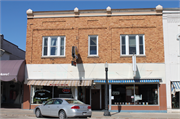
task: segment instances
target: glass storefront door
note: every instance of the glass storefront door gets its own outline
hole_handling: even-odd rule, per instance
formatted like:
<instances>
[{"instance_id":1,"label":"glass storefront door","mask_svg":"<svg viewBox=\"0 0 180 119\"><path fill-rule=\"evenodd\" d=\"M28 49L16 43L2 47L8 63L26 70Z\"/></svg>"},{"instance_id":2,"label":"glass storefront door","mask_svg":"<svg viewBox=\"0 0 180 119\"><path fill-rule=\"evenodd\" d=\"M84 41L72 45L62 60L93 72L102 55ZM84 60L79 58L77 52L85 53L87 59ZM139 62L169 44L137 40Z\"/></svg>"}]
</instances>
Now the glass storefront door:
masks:
<instances>
[{"instance_id":1,"label":"glass storefront door","mask_svg":"<svg viewBox=\"0 0 180 119\"><path fill-rule=\"evenodd\" d=\"M176 92L174 96L172 93L172 109L180 109L180 92Z\"/></svg>"}]
</instances>

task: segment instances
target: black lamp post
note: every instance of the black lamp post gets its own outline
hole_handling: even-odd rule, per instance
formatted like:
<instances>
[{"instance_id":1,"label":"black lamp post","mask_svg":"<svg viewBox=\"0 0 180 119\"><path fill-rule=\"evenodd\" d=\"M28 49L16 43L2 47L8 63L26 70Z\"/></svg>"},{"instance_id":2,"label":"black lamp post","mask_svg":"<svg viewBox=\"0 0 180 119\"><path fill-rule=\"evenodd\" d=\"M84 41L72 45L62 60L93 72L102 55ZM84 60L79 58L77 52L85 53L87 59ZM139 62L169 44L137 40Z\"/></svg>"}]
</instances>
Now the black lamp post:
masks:
<instances>
[{"instance_id":1,"label":"black lamp post","mask_svg":"<svg viewBox=\"0 0 180 119\"><path fill-rule=\"evenodd\" d=\"M109 111L108 108L108 97L107 96L108 90L107 86L108 88L108 73L107 75L108 71L108 65L106 61L105 66L106 76L106 80L105 93L105 107L104 116L111 116Z\"/></svg>"}]
</instances>

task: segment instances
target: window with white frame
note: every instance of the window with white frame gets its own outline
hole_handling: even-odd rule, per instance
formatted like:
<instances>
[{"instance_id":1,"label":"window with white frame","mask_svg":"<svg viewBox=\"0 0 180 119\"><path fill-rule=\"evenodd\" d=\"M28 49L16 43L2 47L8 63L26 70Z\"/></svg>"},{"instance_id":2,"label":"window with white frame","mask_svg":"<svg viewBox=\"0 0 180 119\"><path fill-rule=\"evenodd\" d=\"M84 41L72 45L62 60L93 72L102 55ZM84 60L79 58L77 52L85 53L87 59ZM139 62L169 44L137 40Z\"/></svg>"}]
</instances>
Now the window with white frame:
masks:
<instances>
[{"instance_id":1,"label":"window with white frame","mask_svg":"<svg viewBox=\"0 0 180 119\"><path fill-rule=\"evenodd\" d=\"M56 36L58 37L52 36L54 37L50 36L48 37L43 37L42 53L42 56L65 56L65 36Z\"/></svg>"},{"instance_id":2,"label":"window with white frame","mask_svg":"<svg viewBox=\"0 0 180 119\"><path fill-rule=\"evenodd\" d=\"M145 55L145 44L144 35L121 35L120 37L120 41L121 47L120 45L121 49L120 47L121 51L121 55L131 55L135 54L138 55Z\"/></svg>"},{"instance_id":3,"label":"window with white frame","mask_svg":"<svg viewBox=\"0 0 180 119\"><path fill-rule=\"evenodd\" d=\"M88 36L88 55L91 56L98 56L98 36L96 35L90 35L92 36Z\"/></svg>"}]
</instances>

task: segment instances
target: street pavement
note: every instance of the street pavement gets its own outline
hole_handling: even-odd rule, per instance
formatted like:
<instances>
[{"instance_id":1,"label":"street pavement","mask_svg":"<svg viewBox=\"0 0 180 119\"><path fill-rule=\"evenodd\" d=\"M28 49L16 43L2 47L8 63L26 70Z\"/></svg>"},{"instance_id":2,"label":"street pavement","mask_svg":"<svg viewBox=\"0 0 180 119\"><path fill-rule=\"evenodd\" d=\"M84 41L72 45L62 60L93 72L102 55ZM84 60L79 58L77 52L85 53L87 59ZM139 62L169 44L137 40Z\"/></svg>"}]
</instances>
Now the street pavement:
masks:
<instances>
[{"instance_id":1,"label":"street pavement","mask_svg":"<svg viewBox=\"0 0 180 119\"><path fill-rule=\"evenodd\" d=\"M92 111L92 117L89 119L180 119L180 113L126 113L118 112L120 113L115 112L111 112L111 116L103 116L104 111ZM11 118L16 119L38 119L35 117L35 113L34 115L33 110L14 109L12 108L0 108L0 119L13 119ZM57 119L59 118L55 118L44 117L42 118L40 119ZM70 119L72 119L71 117Z\"/></svg>"}]
</instances>

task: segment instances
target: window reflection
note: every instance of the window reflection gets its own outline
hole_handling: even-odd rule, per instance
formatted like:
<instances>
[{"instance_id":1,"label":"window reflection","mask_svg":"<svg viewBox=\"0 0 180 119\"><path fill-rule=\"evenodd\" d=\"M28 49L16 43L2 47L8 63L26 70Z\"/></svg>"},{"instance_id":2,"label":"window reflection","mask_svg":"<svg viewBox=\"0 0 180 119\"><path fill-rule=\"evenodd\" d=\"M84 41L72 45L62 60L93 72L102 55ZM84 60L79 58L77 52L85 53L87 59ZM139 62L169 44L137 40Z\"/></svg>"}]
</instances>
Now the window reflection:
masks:
<instances>
[{"instance_id":1,"label":"window reflection","mask_svg":"<svg viewBox=\"0 0 180 119\"><path fill-rule=\"evenodd\" d=\"M112 104L119 105L157 105L158 103L158 85L156 84L134 84L128 85L125 84L121 85L112 85L112 96L114 96L114 99L112 100Z\"/></svg>"}]
</instances>

